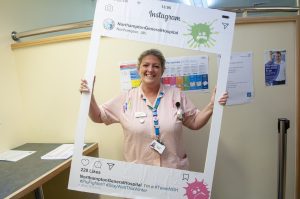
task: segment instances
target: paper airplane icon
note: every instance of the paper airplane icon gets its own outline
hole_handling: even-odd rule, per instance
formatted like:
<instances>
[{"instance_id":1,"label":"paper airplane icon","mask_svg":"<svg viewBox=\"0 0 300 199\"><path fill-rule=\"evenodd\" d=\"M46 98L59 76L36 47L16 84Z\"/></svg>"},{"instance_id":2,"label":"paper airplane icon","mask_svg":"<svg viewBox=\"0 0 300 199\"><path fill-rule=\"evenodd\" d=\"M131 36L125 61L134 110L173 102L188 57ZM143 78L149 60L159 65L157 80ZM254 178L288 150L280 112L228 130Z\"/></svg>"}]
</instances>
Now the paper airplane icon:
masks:
<instances>
[{"instance_id":1,"label":"paper airplane icon","mask_svg":"<svg viewBox=\"0 0 300 199\"><path fill-rule=\"evenodd\" d=\"M114 166L116 164L112 163L107 163L108 167L109 165L109 170L111 170Z\"/></svg>"},{"instance_id":2,"label":"paper airplane icon","mask_svg":"<svg viewBox=\"0 0 300 199\"><path fill-rule=\"evenodd\" d=\"M226 23L222 22L222 23L224 27L225 30L229 25L229 23Z\"/></svg>"}]
</instances>

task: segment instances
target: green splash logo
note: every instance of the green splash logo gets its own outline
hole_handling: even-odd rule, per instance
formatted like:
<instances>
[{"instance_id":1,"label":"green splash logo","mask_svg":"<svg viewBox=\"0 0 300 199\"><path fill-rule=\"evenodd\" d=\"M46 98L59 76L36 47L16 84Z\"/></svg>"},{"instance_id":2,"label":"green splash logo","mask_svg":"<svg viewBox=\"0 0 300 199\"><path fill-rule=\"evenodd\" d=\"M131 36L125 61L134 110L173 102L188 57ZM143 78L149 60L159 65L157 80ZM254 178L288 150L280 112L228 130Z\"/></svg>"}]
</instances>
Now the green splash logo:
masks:
<instances>
[{"instance_id":1,"label":"green splash logo","mask_svg":"<svg viewBox=\"0 0 300 199\"><path fill-rule=\"evenodd\" d=\"M201 46L207 47L209 48L215 46L216 42L216 40L211 37L215 34L218 34L218 32L213 32L213 28L212 25L217 19L215 20L209 24L207 23L202 23L190 25L189 24L185 22L185 23L191 28L187 30L191 32L183 35L191 36L193 38L188 41L189 47L193 48L197 48Z\"/></svg>"}]
</instances>

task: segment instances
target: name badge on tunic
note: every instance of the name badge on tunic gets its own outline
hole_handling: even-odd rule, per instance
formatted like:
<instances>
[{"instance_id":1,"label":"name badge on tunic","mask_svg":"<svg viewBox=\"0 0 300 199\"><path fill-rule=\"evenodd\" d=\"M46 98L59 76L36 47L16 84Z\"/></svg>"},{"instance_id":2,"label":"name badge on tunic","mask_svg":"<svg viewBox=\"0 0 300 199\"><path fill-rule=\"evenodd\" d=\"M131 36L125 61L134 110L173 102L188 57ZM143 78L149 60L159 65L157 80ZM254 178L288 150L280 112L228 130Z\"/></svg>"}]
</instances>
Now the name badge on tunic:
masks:
<instances>
[{"instance_id":1,"label":"name badge on tunic","mask_svg":"<svg viewBox=\"0 0 300 199\"><path fill-rule=\"evenodd\" d=\"M154 140L153 140L150 145L150 148L154 149L156 151L160 154L162 154L165 149L166 148L164 144L159 142L160 141Z\"/></svg>"},{"instance_id":2,"label":"name badge on tunic","mask_svg":"<svg viewBox=\"0 0 300 199\"><path fill-rule=\"evenodd\" d=\"M147 117L147 114L144 112L135 112L135 118L138 118Z\"/></svg>"}]
</instances>

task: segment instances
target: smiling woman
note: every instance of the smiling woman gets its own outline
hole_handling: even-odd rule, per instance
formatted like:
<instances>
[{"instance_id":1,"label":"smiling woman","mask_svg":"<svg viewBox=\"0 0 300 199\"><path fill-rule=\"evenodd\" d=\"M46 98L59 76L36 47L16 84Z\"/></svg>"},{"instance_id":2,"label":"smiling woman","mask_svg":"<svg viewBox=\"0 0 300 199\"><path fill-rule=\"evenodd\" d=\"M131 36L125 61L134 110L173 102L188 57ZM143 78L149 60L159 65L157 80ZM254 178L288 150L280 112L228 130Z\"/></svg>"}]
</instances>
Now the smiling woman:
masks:
<instances>
[{"instance_id":1,"label":"smiling woman","mask_svg":"<svg viewBox=\"0 0 300 199\"><path fill-rule=\"evenodd\" d=\"M138 60L138 71L141 78L141 83L142 81L141 87L145 94L148 99L150 100L151 104L153 104L157 96L158 91L160 87L161 78L163 73L165 69L165 59L164 57L159 51L151 49L141 54Z\"/></svg>"},{"instance_id":2,"label":"smiling woman","mask_svg":"<svg viewBox=\"0 0 300 199\"><path fill-rule=\"evenodd\" d=\"M89 114L90 118L95 122L108 124L119 123L122 125L124 136L124 158L128 162L188 170L189 168L189 161L184 148L182 136L184 126L194 130L199 129L207 123L212 114L214 104L215 92L213 92L209 103L200 111L186 96L179 88L165 86L160 82L165 68L165 58L159 50L151 49L143 52L138 59L138 71L141 78L141 83L138 88L134 88L107 102L102 105L98 106L92 92ZM82 92L91 92L86 80L82 80L80 90ZM224 105L228 97L227 92L220 98L219 103Z\"/></svg>"}]
</instances>

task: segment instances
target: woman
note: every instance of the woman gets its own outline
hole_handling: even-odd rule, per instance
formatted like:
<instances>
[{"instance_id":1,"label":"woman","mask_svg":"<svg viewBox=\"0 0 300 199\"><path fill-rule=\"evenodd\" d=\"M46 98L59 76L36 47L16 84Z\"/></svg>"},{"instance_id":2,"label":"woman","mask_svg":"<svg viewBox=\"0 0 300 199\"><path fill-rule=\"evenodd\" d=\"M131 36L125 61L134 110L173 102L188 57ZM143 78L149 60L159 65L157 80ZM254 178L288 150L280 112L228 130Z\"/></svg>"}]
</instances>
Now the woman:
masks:
<instances>
[{"instance_id":1,"label":"woman","mask_svg":"<svg viewBox=\"0 0 300 199\"><path fill-rule=\"evenodd\" d=\"M151 49L142 53L138 59L138 71L141 78L141 85L137 88L132 89L125 93L107 102L100 106L97 105L93 93L92 95L89 113L90 118L95 122L108 124L117 123L121 123L124 134L124 156L126 161L130 162L188 170L189 165L187 156L183 147L182 130L183 125L191 129L197 130L204 126L208 121L212 115L214 102L215 92L214 92L208 105L201 111L196 108L180 89L162 85L161 80L165 67L165 59L161 52L155 49ZM82 80L80 92L90 92L88 85L86 80ZM225 105L228 96L226 92L219 100L220 105Z\"/></svg>"}]
</instances>

